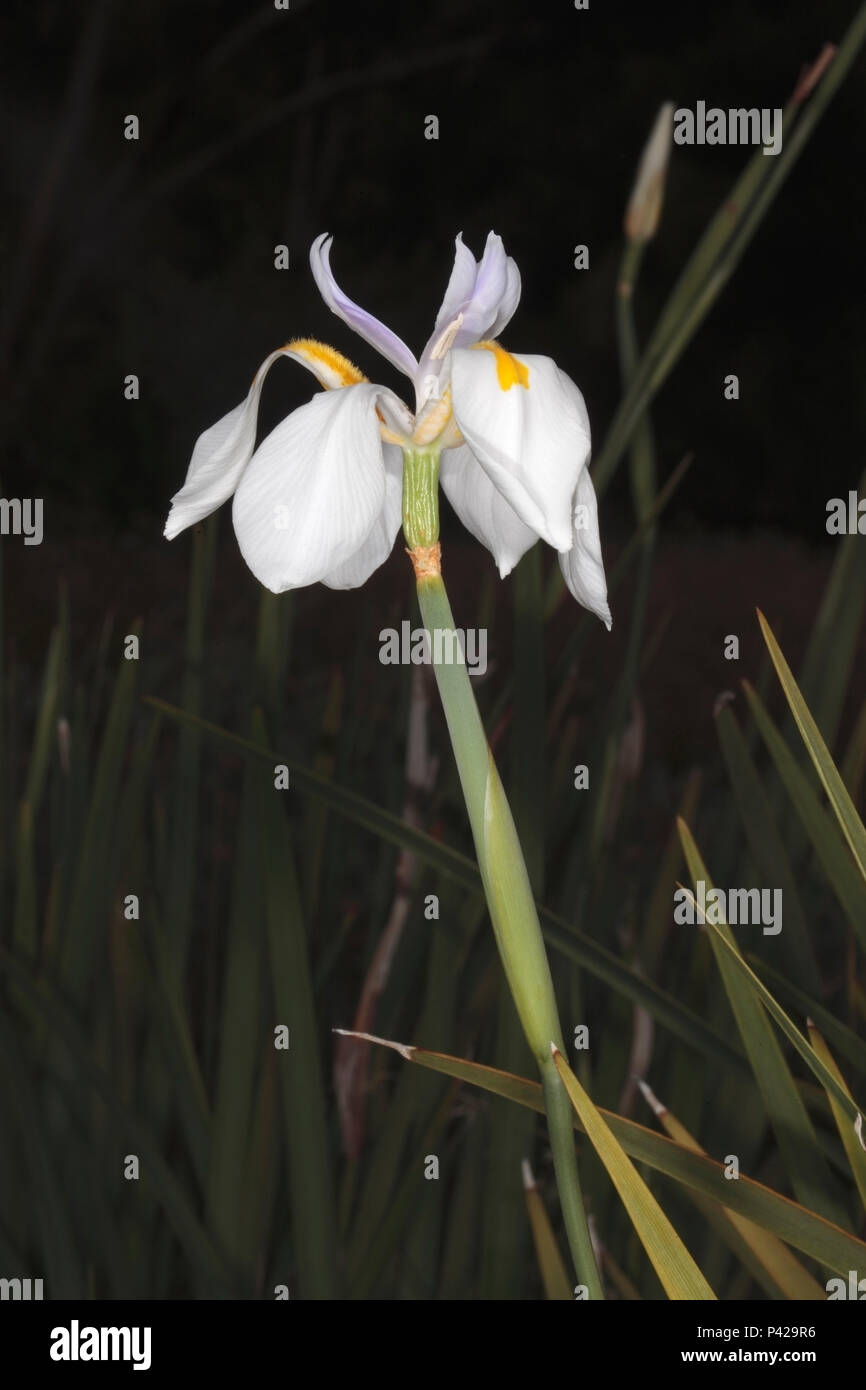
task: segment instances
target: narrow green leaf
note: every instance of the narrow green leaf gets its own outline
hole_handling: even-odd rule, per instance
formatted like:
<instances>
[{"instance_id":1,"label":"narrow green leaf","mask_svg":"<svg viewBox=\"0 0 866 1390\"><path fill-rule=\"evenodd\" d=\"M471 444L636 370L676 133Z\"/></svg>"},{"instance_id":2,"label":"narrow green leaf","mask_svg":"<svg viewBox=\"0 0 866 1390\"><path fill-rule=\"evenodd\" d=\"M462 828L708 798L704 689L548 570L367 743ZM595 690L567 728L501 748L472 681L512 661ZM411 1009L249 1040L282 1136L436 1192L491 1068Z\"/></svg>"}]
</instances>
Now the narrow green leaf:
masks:
<instances>
[{"instance_id":1,"label":"narrow green leaf","mask_svg":"<svg viewBox=\"0 0 866 1390\"><path fill-rule=\"evenodd\" d=\"M866 880L866 831L826 745L764 615L758 609L758 619L772 659L798 728L835 813L862 877Z\"/></svg>"},{"instance_id":2,"label":"narrow green leaf","mask_svg":"<svg viewBox=\"0 0 866 1390\"><path fill-rule=\"evenodd\" d=\"M756 691L746 682L742 683L751 711L788 795L835 895L852 928L866 949L866 889L835 821L821 804L808 778L799 766Z\"/></svg>"},{"instance_id":3,"label":"narrow green leaf","mask_svg":"<svg viewBox=\"0 0 866 1390\"><path fill-rule=\"evenodd\" d=\"M746 837L762 881L780 889L784 903L785 925L783 943L790 971L797 983L803 985L817 978L819 974L793 870L780 833L773 816L772 808L737 721L729 705L722 705L716 716L716 727Z\"/></svg>"},{"instance_id":4,"label":"narrow green leaf","mask_svg":"<svg viewBox=\"0 0 866 1390\"><path fill-rule=\"evenodd\" d=\"M282 1096L291 1201L292 1226L298 1284L302 1298L331 1300L339 1296L336 1251L335 1206L322 1065L304 919L295 868L293 848L280 798L271 777L255 774L256 823L260 837L267 936L273 993L271 1045L275 1045L277 1027L288 1027L289 1047L278 1050L276 1066ZM257 735L263 735L263 723L259 718L253 726Z\"/></svg>"},{"instance_id":5,"label":"narrow green leaf","mask_svg":"<svg viewBox=\"0 0 866 1390\"><path fill-rule=\"evenodd\" d=\"M538 1263L546 1298L553 1301L571 1301L573 1297L572 1287L545 1207L537 1187L528 1161L523 1161L523 1181L526 1204Z\"/></svg>"},{"instance_id":6,"label":"narrow green leaf","mask_svg":"<svg viewBox=\"0 0 866 1390\"><path fill-rule=\"evenodd\" d=\"M391 843L411 850L418 858L470 892L481 895L483 887L477 866L466 856L417 829L357 793L344 789L265 746L194 717L155 697L144 697L144 702L178 722L193 722L214 738L238 750L250 752L270 763L280 762L289 767L293 788L321 799L327 805L350 820ZM703 1054L745 1072L745 1059L721 1034L708 1026L701 1018L585 933L551 910L539 905L539 914L546 940L552 947L646 1009L663 1024Z\"/></svg>"},{"instance_id":7,"label":"narrow green leaf","mask_svg":"<svg viewBox=\"0 0 866 1390\"><path fill-rule=\"evenodd\" d=\"M832 1180L803 1101L761 1005L765 1006L818 1078L842 1094L838 1084L815 1057L814 1052L741 955L728 923L717 925L707 917L706 924L728 997L791 1180L800 1200L834 1220L846 1218L833 1194ZM708 895L713 885L688 827L679 821L680 834L694 885L703 879ZM852 1103L843 1096L846 1107Z\"/></svg>"},{"instance_id":8,"label":"narrow green leaf","mask_svg":"<svg viewBox=\"0 0 866 1390\"><path fill-rule=\"evenodd\" d=\"M693 1198L732 1249L749 1264L759 1282L774 1298L824 1300L826 1292L787 1247L774 1235L729 1208L711 1202L697 1194L692 1194ZM687 1129L668 1108L658 1100L648 1086L641 1082L641 1090L666 1132L675 1142L697 1153L705 1152Z\"/></svg>"},{"instance_id":9,"label":"narrow green leaf","mask_svg":"<svg viewBox=\"0 0 866 1390\"><path fill-rule=\"evenodd\" d=\"M570 1069L561 1053L554 1051L554 1062L583 1128L605 1167L620 1196L643 1246L669 1298L674 1299L712 1300L715 1295L675 1230L601 1114Z\"/></svg>"},{"instance_id":10,"label":"narrow green leaf","mask_svg":"<svg viewBox=\"0 0 866 1390\"><path fill-rule=\"evenodd\" d=\"M866 1268L866 1244L847 1231L805 1207L741 1173L737 1183L727 1180L723 1164L685 1148L641 1125L600 1108L599 1112L627 1154L636 1162L648 1166L752 1220L798 1250L844 1276L850 1268ZM380 1038L348 1033L397 1052L404 1060L454 1078L544 1114L544 1106L541 1084L476 1062ZM582 1132L581 1120L575 1114L574 1126Z\"/></svg>"},{"instance_id":11,"label":"narrow green leaf","mask_svg":"<svg viewBox=\"0 0 866 1390\"><path fill-rule=\"evenodd\" d=\"M860 1111L852 1125L850 1113L840 1105L838 1097L828 1089L827 1094L833 1114L864 1208L866 1208L866 1152L861 1138L863 1131ZM825 1066L851 1101L852 1106L857 1109L841 1073L824 1039L810 1019L807 1023L812 1047Z\"/></svg>"}]
</instances>

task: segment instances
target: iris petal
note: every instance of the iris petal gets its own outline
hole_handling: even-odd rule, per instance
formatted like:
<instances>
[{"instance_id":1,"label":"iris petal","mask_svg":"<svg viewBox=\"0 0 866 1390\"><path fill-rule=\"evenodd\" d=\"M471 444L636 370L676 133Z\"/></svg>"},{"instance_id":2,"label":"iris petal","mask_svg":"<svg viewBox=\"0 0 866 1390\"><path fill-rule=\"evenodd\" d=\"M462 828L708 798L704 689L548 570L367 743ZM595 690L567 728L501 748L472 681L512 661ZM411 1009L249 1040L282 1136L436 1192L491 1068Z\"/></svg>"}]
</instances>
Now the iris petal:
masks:
<instances>
[{"instance_id":1,"label":"iris petal","mask_svg":"<svg viewBox=\"0 0 866 1390\"><path fill-rule=\"evenodd\" d=\"M451 356L451 384L455 419L466 441L491 480L524 523L559 551L568 551L572 544L572 500L576 484L590 453L589 421L581 392L550 358L528 354L511 355L494 344L476 349L453 350Z\"/></svg>"},{"instance_id":2,"label":"iris petal","mask_svg":"<svg viewBox=\"0 0 866 1390\"><path fill-rule=\"evenodd\" d=\"M580 476L575 493L573 543L569 552L559 555L559 563L568 589L578 602L601 619L610 631L613 620L607 600L607 587L601 551L596 498L588 470L584 469Z\"/></svg>"},{"instance_id":3,"label":"iris petal","mask_svg":"<svg viewBox=\"0 0 866 1390\"><path fill-rule=\"evenodd\" d=\"M250 569L264 585L276 593L317 582L331 574L357 553L374 528L385 505L385 471L376 408L380 387L361 383L318 395L288 416L259 446L242 478L234 497L233 521L241 552Z\"/></svg>"},{"instance_id":4,"label":"iris petal","mask_svg":"<svg viewBox=\"0 0 866 1390\"><path fill-rule=\"evenodd\" d=\"M345 295L336 282L330 268L329 257L333 238L323 234L314 241L310 254L310 262L314 278L321 294L330 309L394 366L414 381L418 371L418 362L406 344L380 321L357 305Z\"/></svg>"},{"instance_id":5,"label":"iris petal","mask_svg":"<svg viewBox=\"0 0 866 1390\"><path fill-rule=\"evenodd\" d=\"M164 533L171 540L182 531L201 520L222 505L234 492L254 450L259 406L262 387L271 365L282 355L295 355L283 347L270 354L257 371L246 400L201 434L196 442L183 486L173 498Z\"/></svg>"},{"instance_id":6,"label":"iris petal","mask_svg":"<svg viewBox=\"0 0 866 1390\"><path fill-rule=\"evenodd\" d=\"M538 539L538 534L520 518L493 482L467 446L443 451L440 468L440 478L444 492L464 526L492 553L501 578L505 578L523 555Z\"/></svg>"}]
</instances>

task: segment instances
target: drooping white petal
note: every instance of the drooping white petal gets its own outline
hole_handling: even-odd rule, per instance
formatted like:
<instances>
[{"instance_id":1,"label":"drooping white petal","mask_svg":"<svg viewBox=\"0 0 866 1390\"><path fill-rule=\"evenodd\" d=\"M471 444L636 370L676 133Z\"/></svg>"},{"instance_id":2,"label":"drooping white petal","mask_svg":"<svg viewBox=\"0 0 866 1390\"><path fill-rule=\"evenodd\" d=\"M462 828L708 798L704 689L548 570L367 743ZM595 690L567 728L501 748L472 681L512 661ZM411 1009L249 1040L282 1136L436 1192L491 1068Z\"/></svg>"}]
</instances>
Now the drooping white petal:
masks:
<instances>
[{"instance_id":1,"label":"drooping white petal","mask_svg":"<svg viewBox=\"0 0 866 1390\"><path fill-rule=\"evenodd\" d=\"M173 498L164 533L167 538L171 539L215 510L231 496L252 456L255 443L258 411L262 387L268 371L279 356L291 355L286 348L280 348L268 356L257 371L245 401L200 435L196 442L184 484Z\"/></svg>"},{"instance_id":2,"label":"drooping white petal","mask_svg":"<svg viewBox=\"0 0 866 1390\"><path fill-rule=\"evenodd\" d=\"M384 505L371 531L358 550L340 565L321 579L323 583L332 589L348 589L360 586L389 558L402 522L402 489L403 455L399 447L386 444L383 448L385 471L385 498Z\"/></svg>"},{"instance_id":3,"label":"drooping white petal","mask_svg":"<svg viewBox=\"0 0 866 1390\"><path fill-rule=\"evenodd\" d=\"M418 364L414 355L403 341L380 321L352 301L338 286L330 269L329 256L333 238L322 233L313 243L310 254L311 267L318 289L330 309L399 370L414 380L418 370Z\"/></svg>"},{"instance_id":4,"label":"drooping white petal","mask_svg":"<svg viewBox=\"0 0 866 1390\"><path fill-rule=\"evenodd\" d=\"M573 546L568 552L559 556L559 562L567 587L577 601L600 618L609 630L613 624L607 598L607 587L601 551L595 491L588 470L584 468L579 477L574 497Z\"/></svg>"},{"instance_id":5,"label":"drooping white petal","mask_svg":"<svg viewBox=\"0 0 866 1390\"><path fill-rule=\"evenodd\" d=\"M260 581L275 593L316 582L337 569L360 549L375 525L385 504L385 472L376 408L380 387L367 382L324 393L293 412L259 445L233 498L233 521L243 558Z\"/></svg>"},{"instance_id":6,"label":"drooping white petal","mask_svg":"<svg viewBox=\"0 0 866 1390\"><path fill-rule=\"evenodd\" d=\"M286 354L306 367L327 390L367 382L367 378L343 354L316 339L293 339L285 348ZM384 423L394 433L408 438L414 428L413 416L404 403L390 389L379 387L378 405Z\"/></svg>"},{"instance_id":7,"label":"drooping white petal","mask_svg":"<svg viewBox=\"0 0 866 1390\"><path fill-rule=\"evenodd\" d=\"M523 522L466 445L445 450L441 456L440 478L444 492L464 526L492 553L501 578L505 578L523 555L538 539L538 534Z\"/></svg>"},{"instance_id":8,"label":"drooping white petal","mask_svg":"<svg viewBox=\"0 0 866 1390\"><path fill-rule=\"evenodd\" d=\"M451 352L450 370L454 417L468 444L490 478L520 518L529 527L560 552L570 550L572 543L571 505L577 480L590 452L589 421L581 392L550 358L531 354L514 356L494 343L473 349L458 349Z\"/></svg>"}]
</instances>

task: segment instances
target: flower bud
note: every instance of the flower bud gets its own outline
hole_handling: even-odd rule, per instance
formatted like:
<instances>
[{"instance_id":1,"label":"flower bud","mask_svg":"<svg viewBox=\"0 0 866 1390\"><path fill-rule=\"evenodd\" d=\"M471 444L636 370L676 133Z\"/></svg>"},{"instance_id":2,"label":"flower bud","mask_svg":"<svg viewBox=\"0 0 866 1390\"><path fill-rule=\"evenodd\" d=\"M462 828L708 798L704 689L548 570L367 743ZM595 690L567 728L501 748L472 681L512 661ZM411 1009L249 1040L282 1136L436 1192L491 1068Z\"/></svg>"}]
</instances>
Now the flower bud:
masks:
<instances>
[{"instance_id":1,"label":"flower bud","mask_svg":"<svg viewBox=\"0 0 866 1390\"><path fill-rule=\"evenodd\" d=\"M663 199L665 180L673 133L673 103L667 102L660 109L650 137L645 146L625 216L625 235L630 240L648 241L655 235L659 222Z\"/></svg>"}]
</instances>

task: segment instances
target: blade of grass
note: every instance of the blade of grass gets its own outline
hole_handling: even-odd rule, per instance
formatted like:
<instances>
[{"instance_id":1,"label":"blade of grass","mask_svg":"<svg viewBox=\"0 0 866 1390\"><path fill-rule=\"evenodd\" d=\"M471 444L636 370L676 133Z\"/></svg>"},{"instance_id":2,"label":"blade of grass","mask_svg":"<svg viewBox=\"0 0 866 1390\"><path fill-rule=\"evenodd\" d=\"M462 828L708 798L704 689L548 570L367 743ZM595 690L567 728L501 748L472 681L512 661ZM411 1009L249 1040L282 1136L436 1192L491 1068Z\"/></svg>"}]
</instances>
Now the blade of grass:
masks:
<instances>
[{"instance_id":1,"label":"blade of grass","mask_svg":"<svg viewBox=\"0 0 866 1390\"><path fill-rule=\"evenodd\" d=\"M636 1162L648 1166L738 1212L798 1250L843 1275L851 1268L866 1267L866 1244L842 1228L792 1200L741 1173L737 1183L727 1180L723 1164L689 1150L641 1125L600 1108L600 1114L627 1154ZM405 1060L429 1070L439 1072L543 1113L543 1100L539 1083L468 1060L381 1038L365 1039L398 1053ZM583 1132L579 1117L575 1114L574 1127Z\"/></svg>"},{"instance_id":2,"label":"blade of grass","mask_svg":"<svg viewBox=\"0 0 866 1390\"><path fill-rule=\"evenodd\" d=\"M723 928L727 923L720 926L708 919L705 924L722 947L725 956L763 1004L823 1086L831 1093L853 1124L861 1113L856 1103L837 1081L832 1073L816 1056L806 1040L742 956L732 938L724 934ZM694 848L695 862L702 871L706 872L695 846ZM683 827L689 839L688 827Z\"/></svg>"},{"instance_id":3,"label":"blade of grass","mask_svg":"<svg viewBox=\"0 0 866 1390\"><path fill-rule=\"evenodd\" d=\"M832 817L823 807L807 776L798 765L792 753L758 695L746 681L742 683L751 711L785 789L808 837L830 885L850 925L866 948L866 893L863 882Z\"/></svg>"},{"instance_id":4,"label":"blade of grass","mask_svg":"<svg viewBox=\"0 0 866 1390\"><path fill-rule=\"evenodd\" d=\"M747 952L746 958L759 977L766 976L778 993L788 996L804 1017L811 1017L840 1054L853 1064L862 1076L866 1078L866 1043L855 1034L852 1029L839 1021L824 1005L791 984L782 973L769 966L766 962Z\"/></svg>"},{"instance_id":5,"label":"blade of grass","mask_svg":"<svg viewBox=\"0 0 866 1390\"><path fill-rule=\"evenodd\" d=\"M850 1110L846 1113L833 1092L828 1090L827 1096L839 1134L855 1180L862 1204L866 1210L866 1152L855 1127L850 1122ZM855 1103L831 1052L822 1036L809 1018L807 1025L810 1040L814 1051L851 1101L851 1106L856 1109Z\"/></svg>"},{"instance_id":6,"label":"blade of grass","mask_svg":"<svg viewBox=\"0 0 866 1390\"><path fill-rule=\"evenodd\" d=\"M763 635L796 723L862 877L866 882L866 831L826 745L767 621L761 611L756 611Z\"/></svg>"},{"instance_id":7,"label":"blade of grass","mask_svg":"<svg viewBox=\"0 0 866 1390\"><path fill-rule=\"evenodd\" d=\"M710 1300L716 1297L680 1238L604 1119L567 1064L560 1051L552 1045L555 1065L583 1128L603 1163L626 1208L648 1256L669 1298L677 1300L689 1299Z\"/></svg>"},{"instance_id":8,"label":"blade of grass","mask_svg":"<svg viewBox=\"0 0 866 1390\"><path fill-rule=\"evenodd\" d=\"M294 849L272 776L266 774L255 778L256 820L261 840L266 927L273 988L273 1024L289 1026L289 1047L278 1052L277 1070L282 1095L297 1279L302 1298L330 1300L339 1296L334 1213L336 1209L315 1004L310 974L306 933L294 860ZM254 723L255 734L264 738L263 719Z\"/></svg>"},{"instance_id":9,"label":"blade of grass","mask_svg":"<svg viewBox=\"0 0 866 1390\"><path fill-rule=\"evenodd\" d=\"M696 1196L707 1216L738 1253L740 1244L745 1246L757 1268L752 1270L771 1296L797 1300L802 1299L825 1300L826 1291L782 1242L774 1235L742 1217L736 1212ZM640 1089L665 1131L675 1142L700 1154L705 1152L687 1129L667 1107L662 1104L647 1085L641 1081Z\"/></svg>"},{"instance_id":10,"label":"blade of grass","mask_svg":"<svg viewBox=\"0 0 866 1390\"><path fill-rule=\"evenodd\" d=\"M318 798L342 815L389 842L412 850L419 858L457 884L475 894L482 894L481 878L476 866L468 857L412 827L368 799L324 779L290 759L280 757L271 749L206 721L186 716L183 711L155 697L145 697L146 704L180 723L191 719L216 739L236 749L250 752L270 763L283 762L290 770L293 787ZM619 992L646 1008L650 1013L698 1051L742 1070L746 1062L722 1035L707 1026L702 1019L605 948L557 914L539 904L539 913L546 939L558 952L577 962Z\"/></svg>"},{"instance_id":11,"label":"blade of grass","mask_svg":"<svg viewBox=\"0 0 866 1390\"><path fill-rule=\"evenodd\" d=\"M573 1294L571 1284L544 1205L536 1184L528 1160L523 1160L522 1166L523 1182L526 1204L537 1260L546 1298L553 1301L571 1301Z\"/></svg>"},{"instance_id":12,"label":"blade of grass","mask_svg":"<svg viewBox=\"0 0 866 1390\"><path fill-rule=\"evenodd\" d=\"M730 705L724 703L716 713L716 728L746 838L762 880L779 888L784 902L785 922L784 943L791 977L802 986L820 976L798 890L796 880L780 833L775 821L771 805Z\"/></svg>"},{"instance_id":13,"label":"blade of grass","mask_svg":"<svg viewBox=\"0 0 866 1390\"><path fill-rule=\"evenodd\" d=\"M799 1037L797 1030L744 961L727 922L717 925L707 917L705 924L728 999L792 1185L800 1202L838 1222L846 1219L835 1197L832 1180L800 1093L795 1084L781 1048L762 1007L764 1003L778 1022L780 1014L791 1041ZM696 891L699 880L705 883L707 896L714 887L689 829L681 820L678 825L689 870ZM801 1038L802 1048L811 1053L807 1043Z\"/></svg>"}]
</instances>

